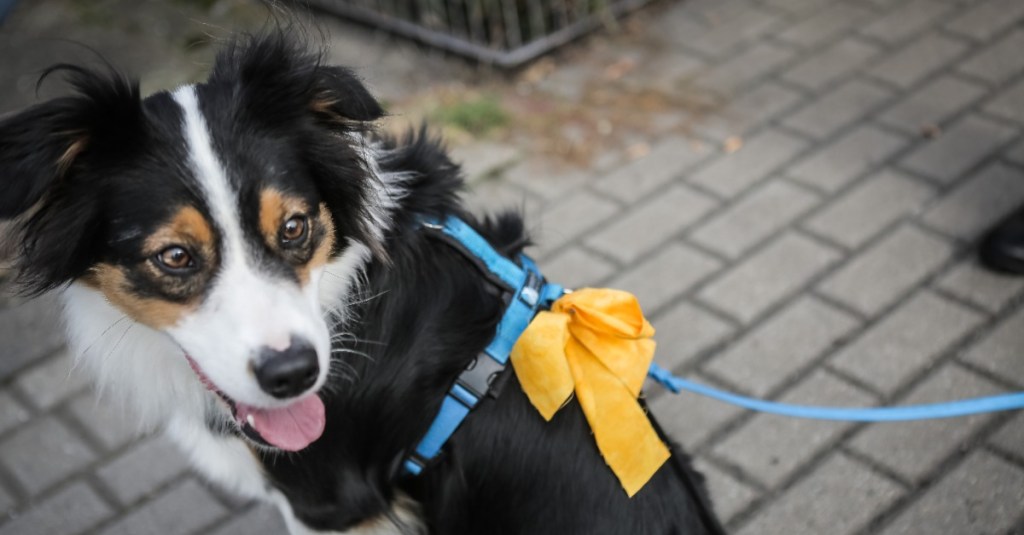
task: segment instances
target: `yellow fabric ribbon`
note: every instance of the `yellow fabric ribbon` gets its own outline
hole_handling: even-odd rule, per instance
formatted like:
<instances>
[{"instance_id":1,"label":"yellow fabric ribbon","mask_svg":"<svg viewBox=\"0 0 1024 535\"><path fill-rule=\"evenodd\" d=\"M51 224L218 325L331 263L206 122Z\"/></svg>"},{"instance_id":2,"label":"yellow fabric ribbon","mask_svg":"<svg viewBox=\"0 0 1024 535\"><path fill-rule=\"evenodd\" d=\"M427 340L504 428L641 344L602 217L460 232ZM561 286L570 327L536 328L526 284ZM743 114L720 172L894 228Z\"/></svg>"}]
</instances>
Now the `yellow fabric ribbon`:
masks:
<instances>
[{"instance_id":1,"label":"yellow fabric ribbon","mask_svg":"<svg viewBox=\"0 0 1024 535\"><path fill-rule=\"evenodd\" d=\"M523 389L533 405L548 422L574 392L595 437L600 452L630 497L636 494L670 456L669 450L661 440L637 400L654 354L653 328L644 317L635 296L620 290L584 288L563 296L554 303L550 312L542 311L533 319L512 350L511 360Z\"/></svg>"}]
</instances>

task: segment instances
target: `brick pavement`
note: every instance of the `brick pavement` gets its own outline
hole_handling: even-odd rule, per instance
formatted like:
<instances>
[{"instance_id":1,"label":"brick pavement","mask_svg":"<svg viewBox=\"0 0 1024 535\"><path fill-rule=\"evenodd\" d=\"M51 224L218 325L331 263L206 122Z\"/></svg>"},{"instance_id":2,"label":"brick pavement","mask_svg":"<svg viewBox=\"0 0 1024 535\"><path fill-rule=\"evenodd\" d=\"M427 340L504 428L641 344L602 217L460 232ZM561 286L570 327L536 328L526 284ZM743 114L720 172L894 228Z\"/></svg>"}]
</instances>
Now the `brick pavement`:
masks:
<instances>
[{"instance_id":1,"label":"brick pavement","mask_svg":"<svg viewBox=\"0 0 1024 535\"><path fill-rule=\"evenodd\" d=\"M535 161L514 166L496 179L478 183L470 198L484 206L526 204L540 244L536 252L551 276L569 285L611 285L637 292L661 334L659 360L686 376L746 393L793 402L867 405L927 402L1024 388L1024 281L985 272L974 261L974 245L983 231L1024 200L1024 4L1018 0L694 0L653 6L638 18L654 51L639 61L660 67L626 74L634 86L663 88L696 87L719 94L722 103L713 114L688 120L641 141L651 149L635 160L623 146L600 171L558 173ZM870 425L799 421L745 412L704 399L651 392L651 406L706 471L720 514L732 531L743 534L1024 533L1024 414L1002 414L898 425ZM45 299L0 309L0 336L6 347L0 371L0 535L35 533L175 533L250 534L282 531L273 512L236 501L199 481L160 437L134 438L116 409L107 406L69 373L68 359L50 316L53 303ZM576 63L543 81L536 90L571 102L602 69ZM605 53L584 43L577 48L584 58Z\"/></svg>"}]
</instances>

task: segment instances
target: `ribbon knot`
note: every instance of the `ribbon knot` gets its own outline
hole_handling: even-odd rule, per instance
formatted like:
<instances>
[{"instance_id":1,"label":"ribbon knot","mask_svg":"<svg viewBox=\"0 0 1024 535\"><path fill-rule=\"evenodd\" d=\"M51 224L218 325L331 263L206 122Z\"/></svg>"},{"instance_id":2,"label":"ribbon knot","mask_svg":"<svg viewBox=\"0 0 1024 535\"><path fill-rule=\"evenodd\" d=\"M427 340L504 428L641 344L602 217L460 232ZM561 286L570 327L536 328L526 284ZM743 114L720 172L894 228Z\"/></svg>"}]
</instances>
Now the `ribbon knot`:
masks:
<instances>
[{"instance_id":1,"label":"ribbon knot","mask_svg":"<svg viewBox=\"0 0 1024 535\"><path fill-rule=\"evenodd\" d=\"M620 290L584 288L556 300L550 311L541 311L522 334L511 352L511 360L524 391L533 405L548 422L574 393L594 434L599 450L629 496L635 495L670 456L669 450L661 440L637 400L654 354L653 328L644 317L635 296Z\"/></svg>"}]
</instances>

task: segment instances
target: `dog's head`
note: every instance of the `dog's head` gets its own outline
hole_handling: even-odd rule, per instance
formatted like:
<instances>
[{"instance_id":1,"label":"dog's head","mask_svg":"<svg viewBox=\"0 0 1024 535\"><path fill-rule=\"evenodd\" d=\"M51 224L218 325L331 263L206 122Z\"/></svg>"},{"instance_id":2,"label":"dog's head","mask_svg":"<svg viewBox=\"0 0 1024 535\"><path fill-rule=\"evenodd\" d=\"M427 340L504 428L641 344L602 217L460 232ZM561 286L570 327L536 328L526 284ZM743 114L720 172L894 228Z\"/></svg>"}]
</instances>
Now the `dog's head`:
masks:
<instances>
[{"instance_id":1,"label":"dog's head","mask_svg":"<svg viewBox=\"0 0 1024 535\"><path fill-rule=\"evenodd\" d=\"M222 51L207 82L141 98L138 85L116 74L58 65L77 91L74 95L49 101L0 120L0 219L16 221L8 237L20 280L30 292L41 292L73 282L93 288L131 319L172 338L196 372L196 378L218 393L249 436L287 450L300 449L320 435L324 406L314 394L327 378L331 339L318 297L318 284L325 265L354 248L373 250L379 242L372 164L367 162L361 135L383 111L350 70L322 65L319 58L278 34L243 41Z\"/></svg>"}]
</instances>

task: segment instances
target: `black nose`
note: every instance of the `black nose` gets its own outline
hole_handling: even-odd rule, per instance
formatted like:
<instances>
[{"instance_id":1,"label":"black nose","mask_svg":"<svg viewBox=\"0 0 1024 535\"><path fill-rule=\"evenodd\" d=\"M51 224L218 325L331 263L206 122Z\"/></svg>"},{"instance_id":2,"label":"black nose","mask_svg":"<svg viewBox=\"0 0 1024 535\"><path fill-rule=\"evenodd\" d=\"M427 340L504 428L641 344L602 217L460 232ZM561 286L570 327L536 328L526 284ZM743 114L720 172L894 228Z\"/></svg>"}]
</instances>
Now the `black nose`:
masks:
<instances>
[{"instance_id":1,"label":"black nose","mask_svg":"<svg viewBox=\"0 0 1024 535\"><path fill-rule=\"evenodd\" d=\"M311 387L317 380L319 373L317 355L314 349L307 343L297 343L293 340L289 348L283 351L279 351L265 348L261 353L259 362L255 368L255 374L260 387L267 393L276 398L285 398L297 396Z\"/></svg>"}]
</instances>

